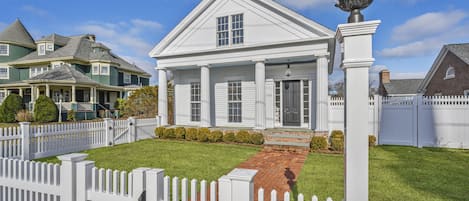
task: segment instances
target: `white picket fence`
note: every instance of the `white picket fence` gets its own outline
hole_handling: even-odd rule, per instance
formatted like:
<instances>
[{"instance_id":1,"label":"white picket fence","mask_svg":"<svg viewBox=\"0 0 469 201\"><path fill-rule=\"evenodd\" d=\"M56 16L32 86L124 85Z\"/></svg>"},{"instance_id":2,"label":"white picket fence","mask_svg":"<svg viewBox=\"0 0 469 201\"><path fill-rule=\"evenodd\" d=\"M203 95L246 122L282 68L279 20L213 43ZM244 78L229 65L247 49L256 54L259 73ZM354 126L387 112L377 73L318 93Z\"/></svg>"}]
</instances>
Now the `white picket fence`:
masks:
<instances>
[{"instance_id":1,"label":"white picket fence","mask_svg":"<svg viewBox=\"0 0 469 201\"><path fill-rule=\"evenodd\" d=\"M430 96L384 97L376 96L370 99L370 108L368 117L370 122L369 133L377 135L379 144L412 146L421 147L425 146L430 147L460 148L469 149L469 96ZM330 130L343 130L343 99L339 98L330 98ZM360 118L359 113L356 118Z\"/></svg>"},{"instance_id":2,"label":"white picket fence","mask_svg":"<svg viewBox=\"0 0 469 201\"><path fill-rule=\"evenodd\" d=\"M22 122L19 127L0 128L0 157L9 158L34 159L58 155L119 144L135 142L139 140L152 138L154 129L158 126L158 118L140 119L130 118L126 120L121 120L105 119L104 121L96 122L54 124L38 125L31 125L27 122Z\"/></svg>"},{"instance_id":3,"label":"white picket fence","mask_svg":"<svg viewBox=\"0 0 469 201\"><path fill-rule=\"evenodd\" d=\"M260 188L258 191L258 201L264 201L265 199L264 200L265 193L263 188ZM276 190L272 190L270 194L271 199L269 200L272 201L277 201L277 194L278 194ZM290 192L285 192L283 195L283 201L290 201L292 197L291 198ZM300 193L298 195L296 200L299 201L305 201L305 199L304 195ZM319 201L319 199L315 194L313 197L312 195L311 201ZM325 200L327 201L334 201L330 197Z\"/></svg>"},{"instance_id":4,"label":"white picket fence","mask_svg":"<svg viewBox=\"0 0 469 201\"><path fill-rule=\"evenodd\" d=\"M138 168L130 172L99 168L95 167L94 161L86 161L87 154L68 154L57 157L61 160L62 165L16 159L0 158L0 200L11 201L23 200L34 201L103 201L107 200L118 201L215 201L254 201L254 188L253 179L257 172L257 170L235 169L217 181L208 182L204 180L198 181L194 179L190 180L183 178L165 176L164 169ZM258 189L258 201L264 201L264 189ZM271 194L271 201L277 201L277 191L273 190ZM290 193L286 192L281 200L290 201ZM298 201L304 201L304 195L298 194ZM311 201L318 201L317 197L313 196ZM326 201L333 201L329 197Z\"/></svg>"}]
</instances>

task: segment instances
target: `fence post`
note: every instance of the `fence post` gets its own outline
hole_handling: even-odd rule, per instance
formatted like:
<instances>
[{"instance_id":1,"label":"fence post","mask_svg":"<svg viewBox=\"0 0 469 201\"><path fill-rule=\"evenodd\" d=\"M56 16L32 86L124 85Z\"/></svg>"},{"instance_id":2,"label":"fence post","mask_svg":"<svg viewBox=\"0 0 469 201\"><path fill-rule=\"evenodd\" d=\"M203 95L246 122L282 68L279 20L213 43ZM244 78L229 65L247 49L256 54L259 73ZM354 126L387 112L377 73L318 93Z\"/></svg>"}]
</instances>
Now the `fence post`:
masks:
<instances>
[{"instance_id":1,"label":"fence post","mask_svg":"<svg viewBox=\"0 0 469 201\"><path fill-rule=\"evenodd\" d=\"M420 129L419 128L422 124L421 125L419 114L420 116L422 108L423 102L423 96L421 95L417 95L416 101L414 103L414 112L415 129L414 127L415 135L415 146L417 146L419 148L423 148L420 137L420 132L419 134Z\"/></svg>"},{"instance_id":2,"label":"fence post","mask_svg":"<svg viewBox=\"0 0 469 201\"><path fill-rule=\"evenodd\" d=\"M381 119L381 112L382 100L382 96L378 95L375 95L374 98L374 133L375 131L374 135L376 136L377 140L377 144L379 144L379 138Z\"/></svg>"},{"instance_id":3,"label":"fence post","mask_svg":"<svg viewBox=\"0 0 469 201\"><path fill-rule=\"evenodd\" d=\"M146 200L151 201L158 201L163 200L164 186L164 170L162 169L152 169L146 172Z\"/></svg>"},{"instance_id":4,"label":"fence post","mask_svg":"<svg viewBox=\"0 0 469 201\"><path fill-rule=\"evenodd\" d=\"M146 189L146 172L151 169L149 168L137 168L132 171L133 177L133 183L131 184L133 187L132 196L133 200L137 200L140 201L147 200L145 199L145 195L144 193Z\"/></svg>"},{"instance_id":5,"label":"fence post","mask_svg":"<svg viewBox=\"0 0 469 201\"><path fill-rule=\"evenodd\" d=\"M413 141L412 145L416 147L418 146L418 105L421 100L421 96L417 95L413 97L412 117L413 118L412 127L412 141Z\"/></svg>"},{"instance_id":6,"label":"fence post","mask_svg":"<svg viewBox=\"0 0 469 201\"><path fill-rule=\"evenodd\" d=\"M114 125L114 121L110 118L104 118L105 127L106 135L106 145L104 146L113 146L114 144Z\"/></svg>"},{"instance_id":7,"label":"fence post","mask_svg":"<svg viewBox=\"0 0 469 201\"><path fill-rule=\"evenodd\" d=\"M30 150L30 122L20 122L20 129L22 141L22 160L30 160L31 155Z\"/></svg>"},{"instance_id":8,"label":"fence post","mask_svg":"<svg viewBox=\"0 0 469 201\"><path fill-rule=\"evenodd\" d=\"M76 201L87 201L87 190L91 188L92 176L92 168L96 166L94 161L83 161L77 163L77 173L76 171L77 176L76 197Z\"/></svg>"},{"instance_id":9,"label":"fence post","mask_svg":"<svg viewBox=\"0 0 469 201\"><path fill-rule=\"evenodd\" d=\"M137 122L135 118L133 117L129 117L128 121L129 123L129 130L128 141L129 143L134 142L137 140L136 127L137 126L136 123Z\"/></svg>"},{"instance_id":10,"label":"fence post","mask_svg":"<svg viewBox=\"0 0 469 201\"><path fill-rule=\"evenodd\" d=\"M257 170L243 169L237 168L233 170L227 175L223 176L219 179L219 201L236 201L240 200L247 201L254 201L254 184L253 180L258 171Z\"/></svg>"},{"instance_id":11,"label":"fence post","mask_svg":"<svg viewBox=\"0 0 469 201\"><path fill-rule=\"evenodd\" d=\"M59 156L58 155L58 159L61 160L62 164L60 168L60 175L61 197L61 201L77 201L76 198L77 177L76 172L76 165L78 162L82 162L87 156L87 154L72 153L74 154L70 154Z\"/></svg>"}]
</instances>

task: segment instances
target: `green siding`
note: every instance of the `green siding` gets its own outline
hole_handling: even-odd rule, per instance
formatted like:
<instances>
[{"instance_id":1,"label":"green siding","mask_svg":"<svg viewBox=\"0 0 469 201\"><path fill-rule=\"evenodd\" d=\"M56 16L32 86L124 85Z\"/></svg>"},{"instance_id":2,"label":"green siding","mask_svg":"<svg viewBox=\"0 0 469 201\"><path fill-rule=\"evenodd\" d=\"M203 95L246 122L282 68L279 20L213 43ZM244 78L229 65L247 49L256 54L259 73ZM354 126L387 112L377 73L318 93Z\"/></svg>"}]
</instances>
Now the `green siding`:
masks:
<instances>
[{"instance_id":1,"label":"green siding","mask_svg":"<svg viewBox=\"0 0 469 201\"><path fill-rule=\"evenodd\" d=\"M118 86L119 84L118 79L118 75L119 73L117 68L116 67L112 67L111 65L110 72L110 82L109 84L113 86Z\"/></svg>"},{"instance_id":2,"label":"green siding","mask_svg":"<svg viewBox=\"0 0 469 201\"><path fill-rule=\"evenodd\" d=\"M0 56L0 63L10 62L25 56L31 52L33 51L31 49L19 46L9 44L9 56Z\"/></svg>"},{"instance_id":3,"label":"green siding","mask_svg":"<svg viewBox=\"0 0 469 201\"><path fill-rule=\"evenodd\" d=\"M19 78L19 80L25 80L29 79L29 75L30 71L29 68L20 68L22 69L18 69L20 73Z\"/></svg>"}]
</instances>

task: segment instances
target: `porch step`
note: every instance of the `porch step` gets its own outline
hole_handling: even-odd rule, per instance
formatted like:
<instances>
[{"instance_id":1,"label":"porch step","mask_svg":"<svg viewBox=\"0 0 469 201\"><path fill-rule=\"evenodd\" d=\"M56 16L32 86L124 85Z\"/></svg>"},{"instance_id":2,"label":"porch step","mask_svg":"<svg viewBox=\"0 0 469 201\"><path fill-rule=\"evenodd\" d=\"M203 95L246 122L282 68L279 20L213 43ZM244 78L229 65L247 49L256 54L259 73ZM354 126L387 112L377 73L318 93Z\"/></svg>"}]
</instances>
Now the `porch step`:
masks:
<instances>
[{"instance_id":1,"label":"porch step","mask_svg":"<svg viewBox=\"0 0 469 201\"><path fill-rule=\"evenodd\" d=\"M273 138L284 138L301 139L308 139L308 141L311 137L309 135L301 134L296 134L280 133L272 133L274 134L269 134L266 136Z\"/></svg>"},{"instance_id":2,"label":"porch step","mask_svg":"<svg viewBox=\"0 0 469 201\"><path fill-rule=\"evenodd\" d=\"M310 147L310 143L298 142L291 142L275 141L267 141L263 144L269 146L269 145L280 146L297 147L301 147L308 148Z\"/></svg>"}]
</instances>

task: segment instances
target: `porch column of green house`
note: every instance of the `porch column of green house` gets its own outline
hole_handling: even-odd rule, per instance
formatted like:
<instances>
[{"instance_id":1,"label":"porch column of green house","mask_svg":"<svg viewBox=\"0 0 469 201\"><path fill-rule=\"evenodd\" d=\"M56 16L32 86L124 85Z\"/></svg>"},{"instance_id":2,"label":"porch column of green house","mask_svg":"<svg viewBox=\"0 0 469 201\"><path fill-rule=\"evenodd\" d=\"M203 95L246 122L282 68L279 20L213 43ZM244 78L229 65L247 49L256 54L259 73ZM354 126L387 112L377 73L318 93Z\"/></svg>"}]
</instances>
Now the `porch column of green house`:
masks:
<instances>
[{"instance_id":1,"label":"porch column of green house","mask_svg":"<svg viewBox=\"0 0 469 201\"><path fill-rule=\"evenodd\" d=\"M22 98L24 94L23 93L23 88L19 88L19 94Z\"/></svg>"},{"instance_id":2,"label":"porch column of green house","mask_svg":"<svg viewBox=\"0 0 469 201\"><path fill-rule=\"evenodd\" d=\"M50 85L48 84L46 84L45 95L50 98Z\"/></svg>"},{"instance_id":3,"label":"porch column of green house","mask_svg":"<svg viewBox=\"0 0 469 201\"><path fill-rule=\"evenodd\" d=\"M71 109L75 111L79 110L78 109L78 105L76 101L76 87L77 86L73 85L70 87L72 88L71 97Z\"/></svg>"}]
</instances>

